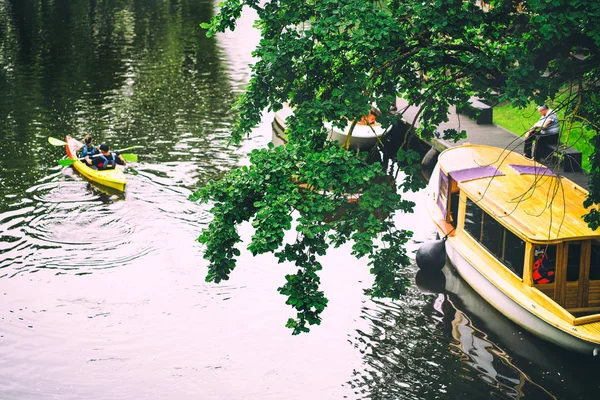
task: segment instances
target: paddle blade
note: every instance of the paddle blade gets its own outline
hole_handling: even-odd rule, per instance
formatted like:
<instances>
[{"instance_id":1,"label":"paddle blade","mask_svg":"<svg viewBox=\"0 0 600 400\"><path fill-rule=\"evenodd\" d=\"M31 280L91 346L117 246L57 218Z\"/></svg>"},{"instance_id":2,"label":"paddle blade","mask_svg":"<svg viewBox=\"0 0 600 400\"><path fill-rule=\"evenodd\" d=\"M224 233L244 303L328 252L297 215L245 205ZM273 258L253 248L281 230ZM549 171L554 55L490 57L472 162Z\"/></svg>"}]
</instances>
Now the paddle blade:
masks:
<instances>
[{"instance_id":1,"label":"paddle blade","mask_svg":"<svg viewBox=\"0 0 600 400\"><path fill-rule=\"evenodd\" d=\"M68 144L64 141L53 137L48 137L48 141L51 145L58 146L64 146Z\"/></svg>"},{"instance_id":2,"label":"paddle blade","mask_svg":"<svg viewBox=\"0 0 600 400\"><path fill-rule=\"evenodd\" d=\"M58 159L58 164L62 166L70 166L74 164L76 160L70 159L60 159L59 161Z\"/></svg>"},{"instance_id":3,"label":"paddle blade","mask_svg":"<svg viewBox=\"0 0 600 400\"><path fill-rule=\"evenodd\" d=\"M134 154L121 154L121 157L127 162L137 162L138 160L138 156Z\"/></svg>"},{"instance_id":4,"label":"paddle blade","mask_svg":"<svg viewBox=\"0 0 600 400\"><path fill-rule=\"evenodd\" d=\"M135 146L131 146L123 149L116 150L116 152L121 153L131 150L136 149L144 148L146 146L136 145Z\"/></svg>"}]
</instances>

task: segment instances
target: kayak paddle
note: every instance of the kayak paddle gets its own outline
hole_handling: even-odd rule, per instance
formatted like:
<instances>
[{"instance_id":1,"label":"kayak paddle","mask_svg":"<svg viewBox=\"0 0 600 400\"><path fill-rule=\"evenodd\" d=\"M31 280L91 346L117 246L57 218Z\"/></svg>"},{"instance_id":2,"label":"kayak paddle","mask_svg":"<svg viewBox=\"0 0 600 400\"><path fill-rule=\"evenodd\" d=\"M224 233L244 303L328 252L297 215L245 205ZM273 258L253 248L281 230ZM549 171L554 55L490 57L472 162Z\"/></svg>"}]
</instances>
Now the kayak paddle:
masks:
<instances>
[{"instance_id":1,"label":"kayak paddle","mask_svg":"<svg viewBox=\"0 0 600 400\"><path fill-rule=\"evenodd\" d=\"M126 162L137 162L139 157L135 154L120 154ZM58 160L58 164L62 166L70 166L75 163L76 160L68 158L64 159ZM78 159L82 161L85 159L83 158ZM91 158L96 157L100 155L96 155Z\"/></svg>"},{"instance_id":2,"label":"kayak paddle","mask_svg":"<svg viewBox=\"0 0 600 400\"><path fill-rule=\"evenodd\" d=\"M64 146L68 144L64 141L53 137L48 137L48 141L51 145L58 146Z\"/></svg>"},{"instance_id":3,"label":"kayak paddle","mask_svg":"<svg viewBox=\"0 0 600 400\"><path fill-rule=\"evenodd\" d=\"M144 146L139 145L135 145L123 149L115 150L115 153L122 153L129 150L136 149L144 148Z\"/></svg>"},{"instance_id":4,"label":"kayak paddle","mask_svg":"<svg viewBox=\"0 0 600 400\"><path fill-rule=\"evenodd\" d=\"M53 137L48 137L48 142L53 145L56 146L64 146L68 144L64 141ZM134 145L136 146L132 146L122 149L117 150L114 152L118 153L121 153L129 150L142 148L145 146L138 145Z\"/></svg>"}]
</instances>

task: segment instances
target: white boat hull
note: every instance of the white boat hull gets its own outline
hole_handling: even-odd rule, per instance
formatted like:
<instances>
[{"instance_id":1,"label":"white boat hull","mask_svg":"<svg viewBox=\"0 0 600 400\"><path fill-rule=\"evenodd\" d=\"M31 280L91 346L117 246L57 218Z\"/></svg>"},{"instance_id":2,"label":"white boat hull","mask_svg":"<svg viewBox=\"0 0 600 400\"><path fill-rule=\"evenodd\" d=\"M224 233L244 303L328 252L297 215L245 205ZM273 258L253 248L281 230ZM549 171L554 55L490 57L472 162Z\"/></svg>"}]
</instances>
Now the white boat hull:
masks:
<instances>
[{"instance_id":1,"label":"white boat hull","mask_svg":"<svg viewBox=\"0 0 600 400\"><path fill-rule=\"evenodd\" d=\"M561 330L539 318L523 308L507 296L490 282L475 268L451 245L450 241L446 241L446 251L449 259L457 271L466 282L481 296L495 308L505 316L520 326L541 338L567 349L578 352L596 355L600 353L600 347L596 344L580 339Z\"/></svg>"},{"instance_id":2,"label":"white boat hull","mask_svg":"<svg viewBox=\"0 0 600 400\"><path fill-rule=\"evenodd\" d=\"M374 125L370 126L366 125L359 125L357 124L354 129L350 141L350 148L357 150L368 150L377 145L378 141L382 139L385 134L385 130L379 125ZM328 139L337 141L341 147L345 145L350 127L350 124L342 131L341 129L333 127L328 123L324 123L324 125L328 131Z\"/></svg>"},{"instance_id":3,"label":"white boat hull","mask_svg":"<svg viewBox=\"0 0 600 400\"><path fill-rule=\"evenodd\" d=\"M371 125L366 125L356 124L352 133L350 141L350 148L356 150L369 150L373 147L385 136L386 132L379 123ZM273 143L279 145L287 142L285 135L285 131L287 127L287 117L293 115L293 110L285 104L283 109L275 113L274 120L272 124L273 130ZM328 135L328 139L336 141L342 146L344 146L352 123L349 122L344 129L333 127L331 123L326 122L322 125L327 129Z\"/></svg>"}]
</instances>

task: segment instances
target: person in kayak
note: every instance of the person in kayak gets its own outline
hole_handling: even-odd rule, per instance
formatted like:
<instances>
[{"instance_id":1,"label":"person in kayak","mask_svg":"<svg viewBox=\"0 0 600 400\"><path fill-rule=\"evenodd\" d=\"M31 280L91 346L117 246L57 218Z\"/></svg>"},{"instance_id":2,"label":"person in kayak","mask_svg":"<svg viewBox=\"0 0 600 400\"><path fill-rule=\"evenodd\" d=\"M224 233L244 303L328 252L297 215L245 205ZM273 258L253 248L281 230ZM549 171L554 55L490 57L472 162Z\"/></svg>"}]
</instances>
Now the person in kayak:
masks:
<instances>
[{"instance_id":1,"label":"person in kayak","mask_svg":"<svg viewBox=\"0 0 600 400\"><path fill-rule=\"evenodd\" d=\"M99 149L95 146L94 146L92 142L92 138L89 134L84 137L84 146L82 147L82 151L80 157L92 156L100 153Z\"/></svg>"},{"instance_id":2,"label":"person in kayak","mask_svg":"<svg viewBox=\"0 0 600 400\"><path fill-rule=\"evenodd\" d=\"M100 154L92 157L86 156L84 160L90 166L99 170L114 169L118 163L118 165L126 165L126 163L122 156L109 151L109 147L107 143L104 142L99 146Z\"/></svg>"}]
</instances>

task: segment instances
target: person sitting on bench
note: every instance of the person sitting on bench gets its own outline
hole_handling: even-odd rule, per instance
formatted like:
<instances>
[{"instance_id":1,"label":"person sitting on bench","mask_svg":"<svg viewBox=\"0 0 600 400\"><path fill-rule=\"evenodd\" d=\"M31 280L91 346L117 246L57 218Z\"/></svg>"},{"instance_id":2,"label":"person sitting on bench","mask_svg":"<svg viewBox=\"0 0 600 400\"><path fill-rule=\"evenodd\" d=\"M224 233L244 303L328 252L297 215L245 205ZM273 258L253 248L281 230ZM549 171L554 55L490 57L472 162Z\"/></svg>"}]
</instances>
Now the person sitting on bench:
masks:
<instances>
[{"instance_id":1,"label":"person sitting on bench","mask_svg":"<svg viewBox=\"0 0 600 400\"><path fill-rule=\"evenodd\" d=\"M544 145L556 144L558 143L559 123L558 117L554 111L549 109L547 105L543 105L536 108L541 115L540 119L532 127L525 135L524 152L524 156L531 159L535 157L537 159L536 154L538 154L538 148ZM534 141L536 142L533 157L532 156L532 145Z\"/></svg>"}]
</instances>

